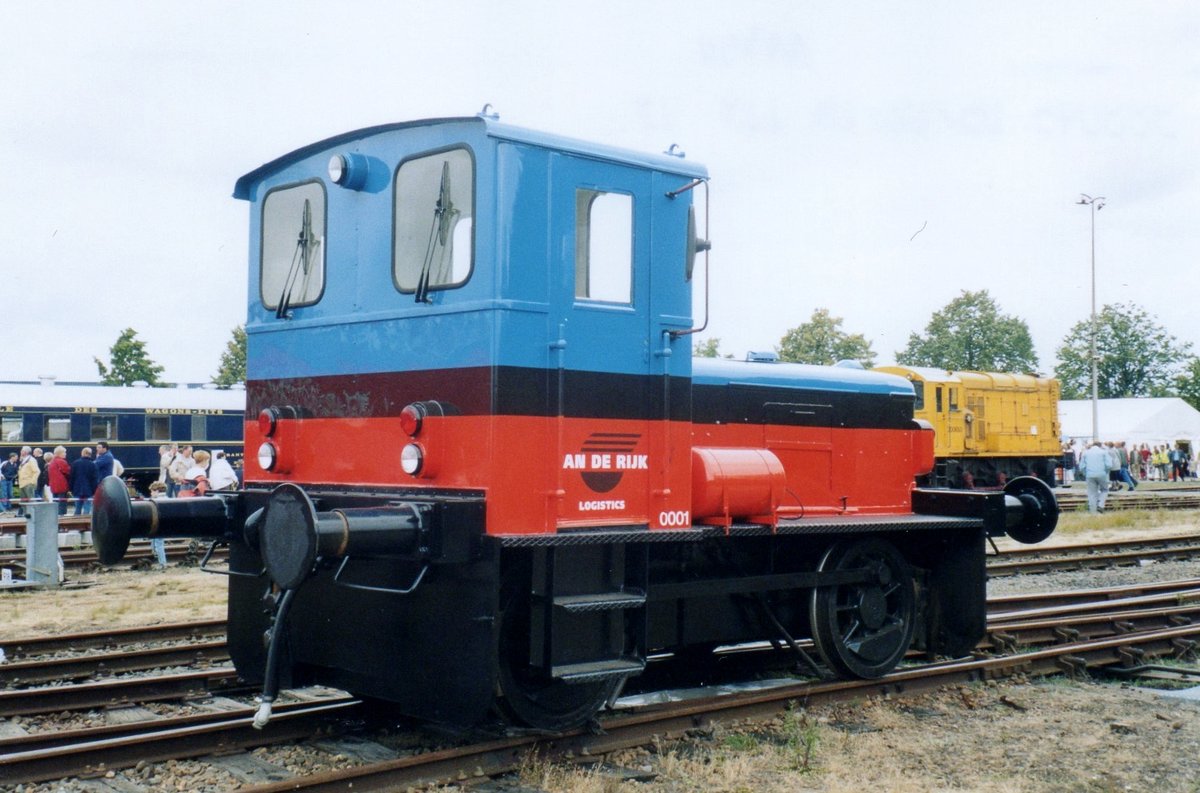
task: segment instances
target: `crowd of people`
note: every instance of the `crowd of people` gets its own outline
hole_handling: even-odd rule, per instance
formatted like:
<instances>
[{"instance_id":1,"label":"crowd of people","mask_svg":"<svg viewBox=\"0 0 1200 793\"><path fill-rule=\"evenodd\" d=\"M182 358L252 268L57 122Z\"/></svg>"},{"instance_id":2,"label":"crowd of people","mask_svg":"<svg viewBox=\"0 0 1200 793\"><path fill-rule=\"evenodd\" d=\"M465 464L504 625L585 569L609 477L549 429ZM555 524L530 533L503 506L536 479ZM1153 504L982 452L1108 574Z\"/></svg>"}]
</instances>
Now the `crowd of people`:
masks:
<instances>
[{"instance_id":1,"label":"crowd of people","mask_svg":"<svg viewBox=\"0 0 1200 793\"><path fill-rule=\"evenodd\" d=\"M1063 447L1062 476L1064 485L1070 485L1076 477L1086 481L1089 511L1093 513L1104 512L1108 492L1125 489L1136 490L1139 483L1147 481L1180 482L1196 477L1200 461L1200 457L1194 457L1190 449L1180 444L1171 445L1129 444L1123 441L1092 441L1079 451L1073 440Z\"/></svg>"},{"instance_id":2,"label":"crowd of people","mask_svg":"<svg viewBox=\"0 0 1200 793\"><path fill-rule=\"evenodd\" d=\"M59 515L67 515L70 500L75 502L74 515L90 515L92 497L101 478L123 471L106 442L97 442L95 453L90 446L81 450L80 457L71 462L67 462L67 449L60 445L47 454L39 447L23 446L19 453L10 453L9 459L0 464L0 511L25 514L25 504L41 500L57 503Z\"/></svg>"},{"instance_id":3,"label":"crowd of people","mask_svg":"<svg viewBox=\"0 0 1200 793\"><path fill-rule=\"evenodd\" d=\"M92 498L101 480L109 476L122 476L125 467L114 456L106 442L98 441L95 449L84 447L75 461L67 462L67 449L60 445L47 454L40 448L25 446L0 464L0 511L20 515L27 514L26 504L39 501L58 503L58 515L67 515L70 502L74 501L74 515L89 515L92 510ZM203 495L213 490L232 490L239 486L239 478L223 451L209 452L175 444L164 444L159 448L160 466L158 480L151 485L151 496L171 498ZM165 546L160 538L151 542L159 567L166 567Z\"/></svg>"},{"instance_id":4,"label":"crowd of people","mask_svg":"<svg viewBox=\"0 0 1200 793\"><path fill-rule=\"evenodd\" d=\"M238 477L222 450L212 454L204 450L194 450L191 445L165 444L159 447L159 477L150 487L151 496L155 498L185 498L206 495L209 491L237 489L239 483ZM160 568L166 566L165 542L160 538L151 538L151 545Z\"/></svg>"}]
</instances>

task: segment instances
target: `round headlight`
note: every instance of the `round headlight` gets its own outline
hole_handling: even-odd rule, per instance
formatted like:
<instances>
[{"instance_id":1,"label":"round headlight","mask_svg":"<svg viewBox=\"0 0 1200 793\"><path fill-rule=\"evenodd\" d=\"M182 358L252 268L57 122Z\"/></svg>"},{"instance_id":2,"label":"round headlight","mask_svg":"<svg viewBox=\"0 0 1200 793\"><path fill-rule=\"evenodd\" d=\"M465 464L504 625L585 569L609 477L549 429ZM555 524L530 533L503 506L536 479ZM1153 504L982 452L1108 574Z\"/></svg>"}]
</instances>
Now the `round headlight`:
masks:
<instances>
[{"instance_id":1,"label":"round headlight","mask_svg":"<svg viewBox=\"0 0 1200 793\"><path fill-rule=\"evenodd\" d=\"M272 470L276 463L277 457L276 449L272 443L264 442L259 446L257 454L258 463L262 469L268 471Z\"/></svg>"},{"instance_id":2,"label":"round headlight","mask_svg":"<svg viewBox=\"0 0 1200 793\"><path fill-rule=\"evenodd\" d=\"M366 186L371 167L369 158L359 153L348 152L332 155L328 163L328 176L333 183L345 188L355 190L361 190Z\"/></svg>"},{"instance_id":3,"label":"round headlight","mask_svg":"<svg viewBox=\"0 0 1200 793\"><path fill-rule=\"evenodd\" d=\"M403 471L408 474L414 476L418 474L422 468L424 455L423 451L419 445L415 443L410 443L403 447L401 454L401 466Z\"/></svg>"},{"instance_id":4,"label":"round headlight","mask_svg":"<svg viewBox=\"0 0 1200 793\"><path fill-rule=\"evenodd\" d=\"M259 432L264 436L268 436L272 435L276 428L278 413L274 408L267 408L262 410L258 416L258 424Z\"/></svg>"},{"instance_id":5,"label":"round headlight","mask_svg":"<svg viewBox=\"0 0 1200 793\"><path fill-rule=\"evenodd\" d=\"M328 172L330 180L336 184L341 184L346 177L347 169L347 160L342 154L335 154L330 159L328 165Z\"/></svg>"}]
</instances>

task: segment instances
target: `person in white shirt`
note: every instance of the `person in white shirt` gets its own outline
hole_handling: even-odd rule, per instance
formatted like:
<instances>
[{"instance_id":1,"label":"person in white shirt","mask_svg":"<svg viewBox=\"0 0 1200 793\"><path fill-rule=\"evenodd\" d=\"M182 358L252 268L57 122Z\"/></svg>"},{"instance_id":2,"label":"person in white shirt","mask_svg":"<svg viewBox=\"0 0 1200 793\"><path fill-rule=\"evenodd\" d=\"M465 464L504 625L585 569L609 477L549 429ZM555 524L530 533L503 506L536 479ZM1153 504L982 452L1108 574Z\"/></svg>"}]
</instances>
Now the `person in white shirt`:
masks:
<instances>
[{"instance_id":1,"label":"person in white shirt","mask_svg":"<svg viewBox=\"0 0 1200 793\"><path fill-rule=\"evenodd\" d=\"M1086 480L1088 498L1089 512L1095 514L1104 510L1107 499L1109 483L1109 453L1098 441L1093 441L1082 455L1080 462L1080 473Z\"/></svg>"}]
</instances>

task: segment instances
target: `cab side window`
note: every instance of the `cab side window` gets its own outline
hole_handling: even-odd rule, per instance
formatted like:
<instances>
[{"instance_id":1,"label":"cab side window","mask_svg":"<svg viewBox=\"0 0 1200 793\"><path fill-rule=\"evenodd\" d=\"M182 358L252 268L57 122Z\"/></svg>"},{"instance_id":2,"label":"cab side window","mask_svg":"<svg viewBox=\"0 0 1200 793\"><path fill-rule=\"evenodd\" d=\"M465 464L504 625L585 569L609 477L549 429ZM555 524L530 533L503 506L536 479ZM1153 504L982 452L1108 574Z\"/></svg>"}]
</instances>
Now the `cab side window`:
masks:
<instances>
[{"instance_id":1,"label":"cab side window","mask_svg":"<svg viewBox=\"0 0 1200 793\"><path fill-rule=\"evenodd\" d=\"M628 305L632 303L633 247L633 197L627 194L585 189L578 189L576 193L575 234L576 239L575 260L575 299Z\"/></svg>"}]
</instances>

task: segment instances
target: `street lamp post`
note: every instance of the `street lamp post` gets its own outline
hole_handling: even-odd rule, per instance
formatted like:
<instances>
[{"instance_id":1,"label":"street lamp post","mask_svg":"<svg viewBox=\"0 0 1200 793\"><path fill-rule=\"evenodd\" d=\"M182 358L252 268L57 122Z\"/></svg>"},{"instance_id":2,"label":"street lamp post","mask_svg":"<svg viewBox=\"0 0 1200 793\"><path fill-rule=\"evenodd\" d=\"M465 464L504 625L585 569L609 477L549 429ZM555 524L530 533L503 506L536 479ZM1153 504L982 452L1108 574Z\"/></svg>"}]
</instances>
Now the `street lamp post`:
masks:
<instances>
[{"instance_id":1,"label":"street lamp post","mask_svg":"<svg viewBox=\"0 0 1200 793\"><path fill-rule=\"evenodd\" d=\"M1095 213L1105 206L1105 197L1101 196L1093 197L1082 193L1078 204L1090 206L1091 210L1091 319L1090 345L1092 408L1092 441L1098 441L1098 382L1097 335L1096 294L1095 248Z\"/></svg>"}]
</instances>

